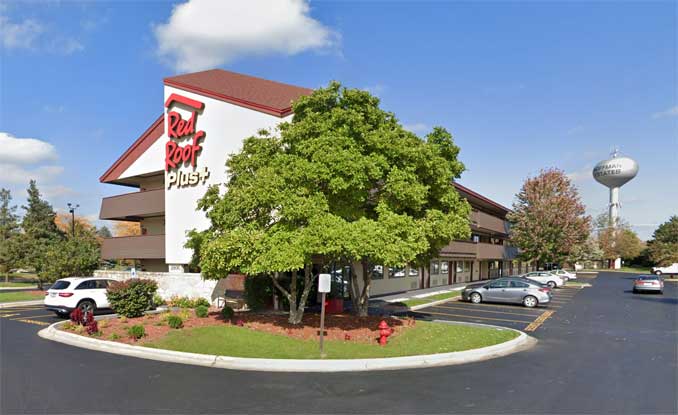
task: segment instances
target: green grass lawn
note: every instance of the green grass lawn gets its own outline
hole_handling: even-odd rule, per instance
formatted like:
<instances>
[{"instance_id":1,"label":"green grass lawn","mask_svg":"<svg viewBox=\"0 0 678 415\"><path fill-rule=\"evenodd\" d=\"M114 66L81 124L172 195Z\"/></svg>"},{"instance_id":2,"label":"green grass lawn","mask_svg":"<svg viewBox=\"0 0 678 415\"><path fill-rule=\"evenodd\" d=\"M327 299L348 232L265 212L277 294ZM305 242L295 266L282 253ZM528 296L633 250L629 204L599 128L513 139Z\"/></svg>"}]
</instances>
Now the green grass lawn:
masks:
<instances>
[{"instance_id":1,"label":"green grass lawn","mask_svg":"<svg viewBox=\"0 0 678 415\"><path fill-rule=\"evenodd\" d=\"M152 343L147 343L143 346L186 352L238 357L292 359L319 359L318 341L293 339L285 336L256 331L243 327L223 325L172 331L164 338ZM515 338L518 334L514 331L417 321L416 326L395 337L384 347L374 344L338 341L325 341L325 350L328 359L378 358L441 353L473 349L501 343Z\"/></svg>"},{"instance_id":2,"label":"green grass lawn","mask_svg":"<svg viewBox=\"0 0 678 415\"><path fill-rule=\"evenodd\" d=\"M36 283L26 282L8 282L0 281L0 288L31 288L36 287Z\"/></svg>"},{"instance_id":3,"label":"green grass lawn","mask_svg":"<svg viewBox=\"0 0 678 415\"><path fill-rule=\"evenodd\" d=\"M45 295L44 292L23 291L13 292L0 292L0 303L14 302L21 301L39 300L43 299Z\"/></svg>"},{"instance_id":4,"label":"green grass lawn","mask_svg":"<svg viewBox=\"0 0 678 415\"><path fill-rule=\"evenodd\" d=\"M455 297L461 294L461 290L456 290L454 291L430 296L421 298L414 298L400 302L400 304L403 304L408 307L411 307L428 303L441 300L450 299Z\"/></svg>"}]
</instances>

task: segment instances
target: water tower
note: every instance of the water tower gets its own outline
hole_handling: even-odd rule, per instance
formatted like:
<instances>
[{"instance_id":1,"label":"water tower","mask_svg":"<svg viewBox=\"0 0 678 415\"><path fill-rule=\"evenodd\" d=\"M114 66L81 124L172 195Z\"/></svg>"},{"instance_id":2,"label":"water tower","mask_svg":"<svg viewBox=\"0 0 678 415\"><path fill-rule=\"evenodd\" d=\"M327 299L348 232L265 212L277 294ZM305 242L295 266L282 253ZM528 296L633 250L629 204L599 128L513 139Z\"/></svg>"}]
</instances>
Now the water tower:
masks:
<instances>
[{"instance_id":1,"label":"water tower","mask_svg":"<svg viewBox=\"0 0 678 415\"><path fill-rule=\"evenodd\" d=\"M616 227L618 223L619 210L620 206L619 197L619 193L620 187L627 183L637 175L639 168L638 163L634 160L628 157L619 156L619 152L615 149L612 153L610 159L601 161L593 168L593 176L595 180L609 188L609 222L611 226Z\"/></svg>"}]
</instances>

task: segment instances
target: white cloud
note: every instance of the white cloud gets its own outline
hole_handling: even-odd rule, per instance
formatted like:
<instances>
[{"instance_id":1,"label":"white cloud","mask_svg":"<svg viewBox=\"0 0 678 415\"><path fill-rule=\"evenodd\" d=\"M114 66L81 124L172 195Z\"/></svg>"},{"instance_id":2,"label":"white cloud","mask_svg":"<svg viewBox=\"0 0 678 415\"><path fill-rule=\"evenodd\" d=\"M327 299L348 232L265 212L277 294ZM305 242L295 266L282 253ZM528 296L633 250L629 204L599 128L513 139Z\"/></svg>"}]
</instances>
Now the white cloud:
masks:
<instances>
[{"instance_id":1,"label":"white cloud","mask_svg":"<svg viewBox=\"0 0 678 415\"><path fill-rule=\"evenodd\" d=\"M33 179L39 182L50 182L63 172L64 168L61 166L54 165L42 166L35 168L26 168L16 164L8 164L0 163L0 169L3 173L1 177L2 181L3 182L15 184L27 184L29 180Z\"/></svg>"},{"instance_id":2,"label":"white cloud","mask_svg":"<svg viewBox=\"0 0 678 415\"><path fill-rule=\"evenodd\" d=\"M416 134L423 133L428 131L432 129L427 124L421 123L414 123L412 124L403 124L404 129Z\"/></svg>"},{"instance_id":3,"label":"white cloud","mask_svg":"<svg viewBox=\"0 0 678 415\"><path fill-rule=\"evenodd\" d=\"M678 105L677 105L660 112L659 112L652 114L652 118L658 119L656 118L673 117L678 117Z\"/></svg>"},{"instance_id":4,"label":"white cloud","mask_svg":"<svg viewBox=\"0 0 678 415\"><path fill-rule=\"evenodd\" d=\"M255 0L245 1L191 0L173 8L168 22L154 26L154 32L158 45L157 53L160 57L169 62L179 71L195 71L208 69L231 62L245 56L275 54L292 55L308 50L324 50L336 46L339 36L330 29L311 17L309 4L304 0Z\"/></svg>"},{"instance_id":5,"label":"white cloud","mask_svg":"<svg viewBox=\"0 0 678 415\"><path fill-rule=\"evenodd\" d=\"M43 185L39 188L46 199L52 199L61 197L78 195L78 192L66 186L60 185Z\"/></svg>"},{"instance_id":6,"label":"white cloud","mask_svg":"<svg viewBox=\"0 0 678 415\"><path fill-rule=\"evenodd\" d=\"M80 41L73 37L60 34L53 26L34 19L29 18L22 21L14 21L5 14L6 9L0 9L0 44L7 49L16 49L35 50L64 55L69 55L83 50L84 46Z\"/></svg>"},{"instance_id":7,"label":"white cloud","mask_svg":"<svg viewBox=\"0 0 678 415\"><path fill-rule=\"evenodd\" d=\"M30 164L50 160L55 160L57 157L57 152L53 145L42 140L31 138L17 138L6 132L0 132L0 148L2 148L2 152L0 152L0 163L23 164Z\"/></svg>"},{"instance_id":8,"label":"white cloud","mask_svg":"<svg viewBox=\"0 0 678 415\"><path fill-rule=\"evenodd\" d=\"M4 48L11 49L29 49L33 48L36 40L45 30L44 26L39 22L30 18L20 22L13 22L7 16L0 15L0 40Z\"/></svg>"},{"instance_id":9,"label":"white cloud","mask_svg":"<svg viewBox=\"0 0 678 415\"><path fill-rule=\"evenodd\" d=\"M591 166L587 166L579 170L572 172L566 174L569 179L573 182L584 182L588 181L593 180L592 168Z\"/></svg>"}]
</instances>

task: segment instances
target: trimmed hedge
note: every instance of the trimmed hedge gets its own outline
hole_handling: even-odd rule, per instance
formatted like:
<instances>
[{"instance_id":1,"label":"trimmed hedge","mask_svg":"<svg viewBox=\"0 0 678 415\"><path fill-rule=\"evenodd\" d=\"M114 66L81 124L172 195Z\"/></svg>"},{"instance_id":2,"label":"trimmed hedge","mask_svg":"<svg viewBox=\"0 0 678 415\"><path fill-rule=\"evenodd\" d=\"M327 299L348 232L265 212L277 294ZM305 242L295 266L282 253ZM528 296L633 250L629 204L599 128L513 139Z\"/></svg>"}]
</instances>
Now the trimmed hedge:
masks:
<instances>
[{"instance_id":1,"label":"trimmed hedge","mask_svg":"<svg viewBox=\"0 0 678 415\"><path fill-rule=\"evenodd\" d=\"M134 278L123 281L117 281L109 285L107 289L107 296L112 309L121 316L131 318L143 316L143 312L153 307L153 300L157 290L157 284L154 280Z\"/></svg>"}]
</instances>

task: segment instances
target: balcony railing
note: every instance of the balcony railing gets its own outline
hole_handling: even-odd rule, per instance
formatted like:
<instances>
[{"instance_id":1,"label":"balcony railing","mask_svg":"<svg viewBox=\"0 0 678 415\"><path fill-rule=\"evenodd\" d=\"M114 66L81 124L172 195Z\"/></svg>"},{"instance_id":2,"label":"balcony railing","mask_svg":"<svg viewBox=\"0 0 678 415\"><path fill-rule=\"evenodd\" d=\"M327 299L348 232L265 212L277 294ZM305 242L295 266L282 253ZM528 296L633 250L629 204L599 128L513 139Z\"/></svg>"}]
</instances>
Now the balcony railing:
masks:
<instances>
[{"instance_id":1,"label":"balcony railing","mask_svg":"<svg viewBox=\"0 0 678 415\"><path fill-rule=\"evenodd\" d=\"M165 235L141 235L139 236L105 238L102 243L101 250L101 255L103 259L158 259L165 258Z\"/></svg>"},{"instance_id":2,"label":"balcony railing","mask_svg":"<svg viewBox=\"0 0 678 415\"><path fill-rule=\"evenodd\" d=\"M493 216L483 212L474 210L471 215L471 221L473 225L479 228L490 231L503 234L508 234L509 230L508 227L508 223L499 217Z\"/></svg>"},{"instance_id":3,"label":"balcony railing","mask_svg":"<svg viewBox=\"0 0 678 415\"><path fill-rule=\"evenodd\" d=\"M103 198L100 213L100 219L109 220L113 219L122 220L137 220L142 217L164 215L165 209L165 201L164 188L152 190L135 192Z\"/></svg>"},{"instance_id":4,"label":"balcony railing","mask_svg":"<svg viewBox=\"0 0 678 415\"><path fill-rule=\"evenodd\" d=\"M445 247L440 250L440 255L444 257L451 257L477 259L482 259L507 260L514 259L517 255L517 249L513 247L505 245L499 245L484 243L479 243L468 241L453 241Z\"/></svg>"}]
</instances>

